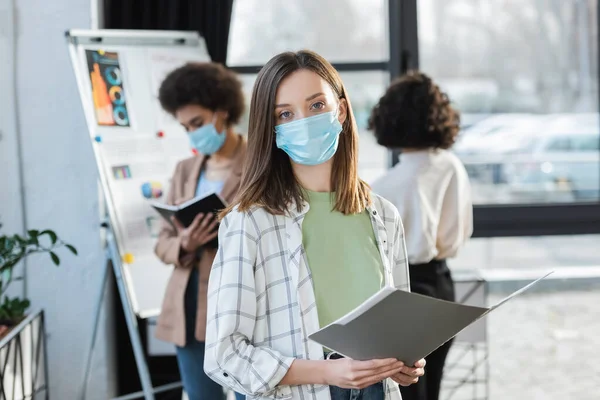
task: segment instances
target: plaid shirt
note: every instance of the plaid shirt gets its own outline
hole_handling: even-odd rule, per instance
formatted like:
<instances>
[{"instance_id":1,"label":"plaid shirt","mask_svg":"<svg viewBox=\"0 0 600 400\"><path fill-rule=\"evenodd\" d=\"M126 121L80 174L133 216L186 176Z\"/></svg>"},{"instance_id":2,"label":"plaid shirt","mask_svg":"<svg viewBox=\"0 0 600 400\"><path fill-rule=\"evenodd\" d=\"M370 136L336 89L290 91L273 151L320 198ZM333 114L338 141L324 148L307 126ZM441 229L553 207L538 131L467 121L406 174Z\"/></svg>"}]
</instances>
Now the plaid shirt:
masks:
<instances>
[{"instance_id":1,"label":"plaid shirt","mask_svg":"<svg viewBox=\"0 0 600 400\"><path fill-rule=\"evenodd\" d=\"M287 216L274 216L257 207L247 212L233 211L224 218L219 230L219 249L211 271L208 287L208 306L205 361L204 368L211 379L238 392L246 394L249 399L285 399L330 400L329 387L324 385L310 385L294 386L278 385L295 359L319 360L325 358L322 346L309 340L308 336L320 329L311 274L302 243L302 222L308 210L307 203L299 213L295 208ZM373 194L373 206L367 206L385 270L385 284L410 291L408 267L402 224L398 212L392 204ZM389 379L384 382L387 400L400 400L401 396L397 384Z\"/></svg>"}]
</instances>

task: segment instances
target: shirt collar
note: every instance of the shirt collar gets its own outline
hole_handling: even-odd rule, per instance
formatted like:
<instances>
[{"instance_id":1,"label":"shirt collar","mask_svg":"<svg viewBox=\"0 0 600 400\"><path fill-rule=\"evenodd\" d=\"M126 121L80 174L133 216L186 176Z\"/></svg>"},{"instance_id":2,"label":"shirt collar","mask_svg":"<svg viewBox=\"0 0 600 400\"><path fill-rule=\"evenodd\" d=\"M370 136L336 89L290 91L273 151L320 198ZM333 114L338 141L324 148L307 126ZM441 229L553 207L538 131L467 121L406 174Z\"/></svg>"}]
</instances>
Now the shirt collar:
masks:
<instances>
[{"instance_id":1,"label":"shirt collar","mask_svg":"<svg viewBox=\"0 0 600 400\"><path fill-rule=\"evenodd\" d=\"M292 204L288 209L289 216L295 220L303 219L306 215L310 209L310 205L308 202L304 201L301 206L300 211L298 211L297 207ZM382 222L377 209L372 202L371 204L366 206L366 211L378 221Z\"/></svg>"}]
</instances>

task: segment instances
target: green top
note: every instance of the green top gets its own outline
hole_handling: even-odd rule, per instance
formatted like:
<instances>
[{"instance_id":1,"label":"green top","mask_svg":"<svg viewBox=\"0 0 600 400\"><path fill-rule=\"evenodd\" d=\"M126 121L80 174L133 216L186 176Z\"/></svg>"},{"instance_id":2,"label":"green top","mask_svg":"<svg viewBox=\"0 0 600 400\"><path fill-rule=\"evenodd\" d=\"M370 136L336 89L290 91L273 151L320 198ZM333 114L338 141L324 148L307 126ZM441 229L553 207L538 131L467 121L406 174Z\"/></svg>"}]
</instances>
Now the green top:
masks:
<instances>
[{"instance_id":1,"label":"green top","mask_svg":"<svg viewBox=\"0 0 600 400\"><path fill-rule=\"evenodd\" d=\"M310 208L304 219L302 226L303 234L303 243L313 280L320 326L324 327L352 310L379 290L383 284L383 265L368 211L353 215L346 215L334 210L335 196L331 193L321 193L306 191Z\"/></svg>"}]
</instances>

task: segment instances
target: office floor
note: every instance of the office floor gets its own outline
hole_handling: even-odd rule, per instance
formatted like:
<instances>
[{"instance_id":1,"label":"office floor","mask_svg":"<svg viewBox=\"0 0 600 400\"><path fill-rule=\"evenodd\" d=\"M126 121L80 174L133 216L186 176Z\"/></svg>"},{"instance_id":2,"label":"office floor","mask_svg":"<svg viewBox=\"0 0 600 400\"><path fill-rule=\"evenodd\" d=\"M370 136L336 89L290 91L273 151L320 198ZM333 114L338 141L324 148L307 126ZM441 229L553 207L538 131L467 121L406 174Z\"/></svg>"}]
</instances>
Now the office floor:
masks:
<instances>
[{"instance_id":1,"label":"office floor","mask_svg":"<svg viewBox=\"0 0 600 400\"><path fill-rule=\"evenodd\" d=\"M562 400L566 399L589 400L600 400L600 302L600 293L591 291L572 291L523 295L506 304L488 316L490 381L490 400L522 399L533 400ZM479 393L474 397L472 385L464 385L452 394L448 390L451 385L447 384L442 400L472 400L485 398L482 384L478 387ZM460 371L449 371L448 375L455 378L461 377ZM456 357L462 349L457 346L450 355ZM500 300L501 296L494 295L489 298L490 303Z\"/></svg>"}]
</instances>

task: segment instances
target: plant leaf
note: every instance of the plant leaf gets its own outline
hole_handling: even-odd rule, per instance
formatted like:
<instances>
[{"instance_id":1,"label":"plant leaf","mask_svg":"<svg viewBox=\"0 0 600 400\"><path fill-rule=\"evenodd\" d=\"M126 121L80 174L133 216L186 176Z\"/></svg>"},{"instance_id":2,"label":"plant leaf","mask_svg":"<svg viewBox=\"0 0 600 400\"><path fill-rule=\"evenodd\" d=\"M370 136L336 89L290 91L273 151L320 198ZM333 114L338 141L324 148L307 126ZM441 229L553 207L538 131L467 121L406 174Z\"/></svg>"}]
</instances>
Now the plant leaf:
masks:
<instances>
[{"instance_id":1,"label":"plant leaf","mask_svg":"<svg viewBox=\"0 0 600 400\"><path fill-rule=\"evenodd\" d=\"M71 251L74 255L78 255L78 253L75 247L69 244L65 244L65 247Z\"/></svg>"},{"instance_id":2,"label":"plant leaf","mask_svg":"<svg viewBox=\"0 0 600 400\"><path fill-rule=\"evenodd\" d=\"M13 248L14 248L15 242L15 240L9 237L7 237L5 242L5 246L4 249L5 249L7 253L11 253Z\"/></svg>"},{"instance_id":3,"label":"plant leaf","mask_svg":"<svg viewBox=\"0 0 600 400\"><path fill-rule=\"evenodd\" d=\"M5 284L11 281L12 277L12 268L5 268L7 269L3 269L0 275L2 284Z\"/></svg>"},{"instance_id":4,"label":"plant leaf","mask_svg":"<svg viewBox=\"0 0 600 400\"><path fill-rule=\"evenodd\" d=\"M56 266L60 265L60 260L58 256L54 252L50 251L50 255L53 262Z\"/></svg>"},{"instance_id":5,"label":"plant leaf","mask_svg":"<svg viewBox=\"0 0 600 400\"><path fill-rule=\"evenodd\" d=\"M50 239L53 246L57 241L57 235L54 231L50 230L45 230L41 232L40 235L47 235L51 238Z\"/></svg>"},{"instance_id":6,"label":"plant leaf","mask_svg":"<svg viewBox=\"0 0 600 400\"><path fill-rule=\"evenodd\" d=\"M20 261L21 257L17 257L13 259L9 261L8 260L5 264L4 263L0 269L3 273L7 270L10 270Z\"/></svg>"},{"instance_id":7,"label":"plant leaf","mask_svg":"<svg viewBox=\"0 0 600 400\"><path fill-rule=\"evenodd\" d=\"M39 231L35 230L29 230L28 232L29 238L28 243L36 245L36 246L39 245L38 234L39 236Z\"/></svg>"},{"instance_id":8,"label":"plant leaf","mask_svg":"<svg viewBox=\"0 0 600 400\"><path fill-rule=\"evenodd\" d=\"M26 240L22 237L18 235L14 235L14 239L20 244L23 245L27 243L27 240Z\"/></svg>"}]
</instances>

